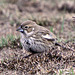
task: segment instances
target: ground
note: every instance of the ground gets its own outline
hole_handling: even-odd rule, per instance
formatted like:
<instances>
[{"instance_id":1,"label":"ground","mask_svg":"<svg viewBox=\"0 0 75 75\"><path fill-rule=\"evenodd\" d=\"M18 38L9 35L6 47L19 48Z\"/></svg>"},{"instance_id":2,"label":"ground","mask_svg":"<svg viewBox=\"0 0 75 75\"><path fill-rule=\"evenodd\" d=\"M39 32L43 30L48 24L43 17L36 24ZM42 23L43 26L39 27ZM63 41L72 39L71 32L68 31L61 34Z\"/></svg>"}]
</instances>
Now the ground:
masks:
<instances>
[{"instance_id":1,"label":"ground","mask_svg":"<svg viewBox=\"0 0 75 75\"><path fill-rule=\"evenodd\" d=\"M0 46L0 75L25 75L29 74L37 75L41 75L43 74L48 75L52 74L51 75L55 74L56 75L74 75L75 73L75 19L72 17L75 17L75 4L74 0L67 0L69 1L62 0L58 1L60 0L0 0L0 38L1 40L3 36L6 40L7 39L7 35L12 35L11 40L8 41L8 43L3 40L3 41L0 40L2 42ZM26 54L24 53L20 44L19 38L14 39L14 41L12 37L14 36L17 37L19 37L20 34L16 31L16 28L24 21L29 19L34 21L38 24L47 28L57 36L58 40L59 43L64 46L68 48L65 49L57 46L53 46L53 47L50 51L42 53L32 54L32 55L28 57L24 57L29 53ZM12 41L12 39L13 40L13 44Z\"/></svg>"}]
</instances>

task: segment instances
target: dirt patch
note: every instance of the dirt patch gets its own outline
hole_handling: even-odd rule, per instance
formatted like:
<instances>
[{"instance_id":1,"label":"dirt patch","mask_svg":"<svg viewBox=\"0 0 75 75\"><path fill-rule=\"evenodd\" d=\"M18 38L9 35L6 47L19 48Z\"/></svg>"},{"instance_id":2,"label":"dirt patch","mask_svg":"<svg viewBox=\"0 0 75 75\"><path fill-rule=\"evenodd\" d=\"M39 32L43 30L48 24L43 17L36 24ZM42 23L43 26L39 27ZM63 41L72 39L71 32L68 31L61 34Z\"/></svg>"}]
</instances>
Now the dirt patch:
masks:
<instances>
[{"instance_id":1,"label":"dirt patch","mask_svg":"<svg viewBox=\"0 0 75 75\"><path fill-rule=\"evenodd\" d=\"M26 57L24 56L28 55L30 54L28 53L25 55L25 53L20 49L15 49L5 48L2 50L1 51L0 57L1 61L0 60L1 64L0 65L1 69L1 73L6 71L6 68L8 71L9 69L8 74L10 74L11 70L15 70L17 74L17 71L20 71L25 74L39 74L37 73L41 74L46 73L44 74L49 74L58 73L58 70L61 69L70 69L75 67L75 52L72 51L67 49L68 50L65 50L59 47L54 47L53 49L47 52L35 54L30 55L32 56ZM71 47L73 48L75 45L72 44Z\"/></svg>"}]
</instances>

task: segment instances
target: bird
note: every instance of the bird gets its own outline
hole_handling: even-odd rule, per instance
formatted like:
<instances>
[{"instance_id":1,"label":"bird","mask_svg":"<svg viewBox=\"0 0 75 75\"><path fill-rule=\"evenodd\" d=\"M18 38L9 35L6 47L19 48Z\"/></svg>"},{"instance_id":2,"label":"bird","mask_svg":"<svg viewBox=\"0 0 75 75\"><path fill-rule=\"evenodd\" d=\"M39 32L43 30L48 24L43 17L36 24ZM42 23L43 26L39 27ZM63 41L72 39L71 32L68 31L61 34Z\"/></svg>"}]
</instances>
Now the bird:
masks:
<instances>
[{"instance_id":1,"label":"bird","mask_svg":"<svg viewBox=\"0 0 75 75\"><path fill-rule=\"evenodd\" d=\"M58 43L57 42L57 37L55 36L56 35L51 32L49 32L51 31L46 28L37 24L36 23L36 22L30 20L26 20L28 21L25 21L18 27L16 31L19 31L21 35L20 41L22 45L23 49L24 50L25 50L32 53L39 53L47 51L51 49L52 47L52 46L56 45L62 47L63 48L67 48L63 46Z\"/></svg>"},{"instance_id":2,"label":"bird","mask_svg":"<svg viewBox=\"0 0 75 75\"><path fill-rule=\"evenodd\" d=\"M25 21L18 27L16 31L19 31L21 35L20 41L24 50L29 51L27 52L38 53L43 52L49 50L56 40L56 36L46 28L37 24L36 23L36 22L30 20L26 20L28 21Z\"/></svg>"}]
</instances>

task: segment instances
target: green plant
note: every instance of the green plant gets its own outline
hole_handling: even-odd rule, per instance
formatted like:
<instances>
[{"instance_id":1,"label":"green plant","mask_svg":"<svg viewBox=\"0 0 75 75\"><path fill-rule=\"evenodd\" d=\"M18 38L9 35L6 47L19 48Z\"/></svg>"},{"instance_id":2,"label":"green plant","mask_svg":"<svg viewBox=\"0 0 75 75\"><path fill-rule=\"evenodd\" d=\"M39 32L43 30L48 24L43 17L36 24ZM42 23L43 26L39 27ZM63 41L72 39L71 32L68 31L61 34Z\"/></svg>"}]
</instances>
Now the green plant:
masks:
<instances>
[{"instance_id":1,"label":"green plant","mask_svg":"<svg viewBox=\"0 0 75 75\"><path fill-rule=\"evenodd\" d=\"M59 32L57 35L57 40L58 38L57 42L61 42L62 41L59 37Z\"/></svg>"},{"instance_id":2,"label":"green plant","mask_svg":"<svg viewBox=\"0 0 75 75\"><path fill-rule=\"evenodd\" d=\"M55 72L54 75L57 75Z\"/></svg>"},{"instance_id":3,"label":"green plant","mask_svg":"<svg viewBox=\"0 0 75 75\"><path fill-rule=\"evenodd\" d=\"M0 0L0 5L4 4L5 2L5 0Z\"/></svg>"},{"instance_id":4,"label":"green plant","mask_svg":"<svg viewBox=\"0 0 75 75\"><path fill-rule=\"evenodd\" d=\"M63 70L60 70L59 75L63 75Z\"/></svg>"},{"instance_id":5,"label":"green plant","mask_svg":"<svg viewBox=\"0 0 75 75\"><path fill-rule=\"evenodd\" d=\"M18 37L17 37L11 34L9 34L5 37L2 37L0 40L0 48L1 48L5 47L10 46L10 43L13 47L15 43L16 45L16 39L20 38Z\"/></svg>"},{"instance_id":6,"label":"green plant","mask_svg":"<svg viewBox=\"0 0 75 75\"><path fill-rule=\"evenodd\" d=\"M9 41L13 42L16 37L12 35L7 35L6 39Z\"/></svg>"},{"instance_id":7,"label":"green plant","mask_svg":"<svg viewBox=\"0 0 75 75\"><path fill-rule=\"evenodd\" d=\"M71 70L70 75L74 75L74 72L72 67Z\"/></svg>"},{"instance_id":8,"label":"green plant","mask_svg":"<svg viewBox=\"0 0 75 75\"><path fill-rule=\"evenodd\" d=\"M61 32L65 31L64 30L64 22L65 20L63 15L63 20L61 26Z\"/></svg>"},{"instance_id":9,"label":"green plant","mask_svg":"<svg viewBox=\"0 0 75 75\"><path fill-rule=\"evenodd\" d=\"M54 27L50 26L50 31L53 32L53 28Z\"/></svg>"},{"instance_id":10,"label":"green plant","mask_svg":"<svg viewBox=\"0 0 75 75\"><path fill-rule=\"evenodd\" d=\"M7 41L3 36L0 41L0 47L7 46L8 42Z\"/></svg>"}]
</instances>

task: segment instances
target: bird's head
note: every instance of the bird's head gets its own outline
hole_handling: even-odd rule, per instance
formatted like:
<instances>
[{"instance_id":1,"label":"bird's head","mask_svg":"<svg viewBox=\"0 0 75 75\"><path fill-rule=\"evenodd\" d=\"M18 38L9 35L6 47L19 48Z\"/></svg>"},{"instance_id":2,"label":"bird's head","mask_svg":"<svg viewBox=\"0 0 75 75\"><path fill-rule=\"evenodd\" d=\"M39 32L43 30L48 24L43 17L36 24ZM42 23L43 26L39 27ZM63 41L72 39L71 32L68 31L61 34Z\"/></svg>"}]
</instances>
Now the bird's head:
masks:
<instances>
[{"instance_id":1,"label":"bird's head","mask_svg":"<svg viewBox=\"0 0 75 75\"><path fill-rule=\"evenodd\" d=\"M28 21L24 21L21 25L21 26L18 27L17 31L21 32L22 33L29 33L33 31L35 31L36 23L30 20L26 20Z\"/></svg>"}]
</instances>

